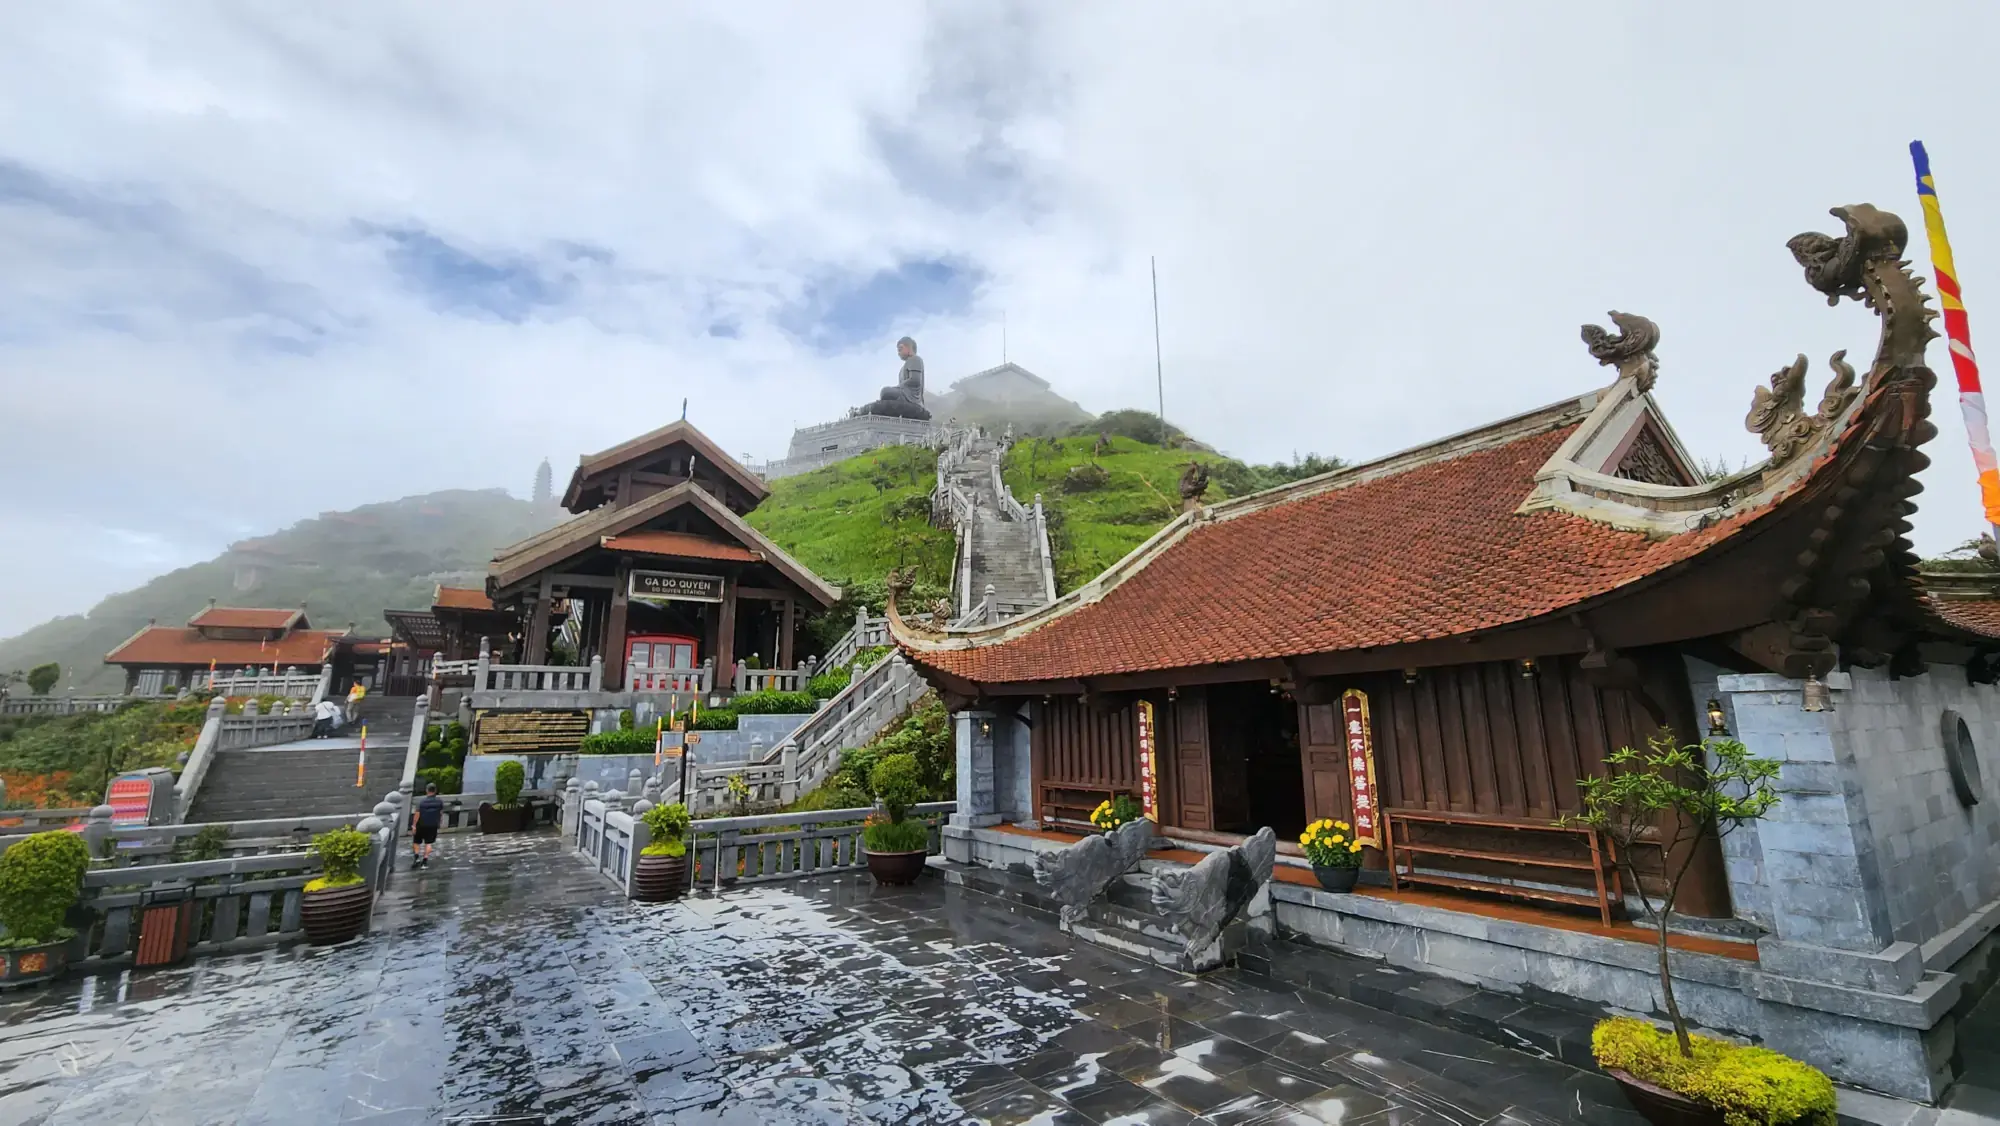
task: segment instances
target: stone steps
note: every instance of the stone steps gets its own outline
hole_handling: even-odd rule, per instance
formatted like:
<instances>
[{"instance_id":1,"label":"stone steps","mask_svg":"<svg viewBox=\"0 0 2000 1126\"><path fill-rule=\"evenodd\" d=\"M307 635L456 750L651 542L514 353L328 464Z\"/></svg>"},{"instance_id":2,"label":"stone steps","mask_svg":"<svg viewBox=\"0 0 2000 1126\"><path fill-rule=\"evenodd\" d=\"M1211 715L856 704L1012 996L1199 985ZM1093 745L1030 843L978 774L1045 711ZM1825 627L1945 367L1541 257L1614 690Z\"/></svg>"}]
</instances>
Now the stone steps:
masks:
<instances>
[{"instance_id":1,"label":"stone steps","mask_svg":"<svg viewBox=\"0 0 2000 1126\"><path fill-rule=\"evenodd\" d=\"M238 750L217 752L186 820L194 823L364 813L399 783L407 747L402 741L368 749L363 786L355 786L358 749L334 746L287 750Z\"/></svg>"}]
</instances>

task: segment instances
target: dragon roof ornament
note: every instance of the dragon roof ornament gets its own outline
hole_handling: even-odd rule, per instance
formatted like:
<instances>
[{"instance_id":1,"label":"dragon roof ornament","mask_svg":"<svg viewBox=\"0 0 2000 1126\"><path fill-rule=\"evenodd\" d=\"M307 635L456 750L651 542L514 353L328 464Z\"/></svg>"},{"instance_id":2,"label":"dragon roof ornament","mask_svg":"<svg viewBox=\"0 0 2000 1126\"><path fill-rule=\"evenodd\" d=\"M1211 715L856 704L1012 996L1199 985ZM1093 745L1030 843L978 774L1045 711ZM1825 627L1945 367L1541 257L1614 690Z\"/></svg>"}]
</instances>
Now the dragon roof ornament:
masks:
<instances>
[{"instance_id":1,"label":"dragon roof ornament","mask_svg":"<svg viewBox=\"0 0 2000 1126\"><path fill-rule=\"evenodd\" d=\"M1615 335L1599 325L1582 325L1581 336L1591 356L1602 365L1615 367L1621 379L1633 379L1640 394L1650 392L1656 381L1659 364L1653 352L1661 339L1658 324L1645 317L1613 310L1606 315L1620 331Z\"/></svg>"}]
</instances>

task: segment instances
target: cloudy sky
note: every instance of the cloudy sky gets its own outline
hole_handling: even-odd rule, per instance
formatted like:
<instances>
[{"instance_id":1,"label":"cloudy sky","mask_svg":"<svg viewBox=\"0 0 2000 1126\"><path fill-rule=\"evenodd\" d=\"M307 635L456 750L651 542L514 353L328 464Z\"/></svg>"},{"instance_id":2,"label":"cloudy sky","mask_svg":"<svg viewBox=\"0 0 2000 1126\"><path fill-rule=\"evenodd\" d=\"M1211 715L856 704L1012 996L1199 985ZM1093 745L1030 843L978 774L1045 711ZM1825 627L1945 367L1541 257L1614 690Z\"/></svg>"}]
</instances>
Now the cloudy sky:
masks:
<instances>
[{"instance_id":1,"label":"cloudy sky","mask_svg":"<svg viewBox=\"0 0 2000 1126\"><path fill-rule=\"evenodd\" d=\"M1843 4L1099 3L131 3L0 5L0 530L0 636L314 513L448 486L526 488L541 456L559 468L680 412L737 452L781 455L792 426L830 418L890 380L897 335L918 337L935 385L999 361L1003 312L1010 355L1092 410L1150 404L1155 396L1148 256L1158 256L1167 413L1228 453L1264 461L1312 451L1364 459L1601 384L1576 330L1613 307L1648 314L1663 325L1659 395L1694 452L1741 462L1760 449L1742 427L1752 388L1797 353L1870 352L1875 329L1858 305L1830 309L1805 286L1783 243L1794 232L1839 229L1827 207L1866 199L1918 220L1905 146L1929 143L1976 330L2000 335L2000 155L1994 148L2000 6ZM1946 549L1981 528L1962 425L1947 391L1918 529L1922 548Z\"/></svg>"}]
</instances>

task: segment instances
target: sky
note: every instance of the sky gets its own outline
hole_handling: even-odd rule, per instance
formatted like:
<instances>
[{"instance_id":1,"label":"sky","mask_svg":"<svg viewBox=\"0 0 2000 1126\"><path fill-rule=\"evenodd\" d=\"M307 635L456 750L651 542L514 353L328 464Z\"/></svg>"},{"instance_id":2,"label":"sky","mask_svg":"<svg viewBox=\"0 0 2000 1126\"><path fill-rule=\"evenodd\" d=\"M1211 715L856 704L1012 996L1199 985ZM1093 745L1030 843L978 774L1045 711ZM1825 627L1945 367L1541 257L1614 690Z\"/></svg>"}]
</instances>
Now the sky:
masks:
<instances>
[{"instance_id":1,"label":"sky","mask_svg":"<svg viewBox=\"0 0 2000 1126\"><path fill-rule=\"evenodd\" d=\"M1158 260L1161 368L1167 416L1231 455L1264 462L1312 452L1364 460L1604 385L1577 328L1620 308L1661 324L1659 399L1692 452L1741 464L1763 452L1742 422L1754 388L1802 351L1813 359L1813 402L1834 349L1872 355L1873 316L1809 291L1784 244L1793 233L1840 230L1828 207L1871 201L1920 226L1906 144L1928 143L1975 333L2000 334L2000 164L1990 110L2000 103L2000 5L1954 4L1252 3L512 3L91 3L0 5L0 525L0 637L314 514L446 487L527 489L544 455L557 467L688 413L731 452L781 457L793 427L833 418L893 380L897 336L917 338L934 387L1001 361L1003 317L1007 355L1092 410L1151 406L1157 397L1149 261ZM1915 538L1927 554L1949 549L1983 529L1943 344L1930 357L1945 372Z\"/></svg>"}]
</instances>

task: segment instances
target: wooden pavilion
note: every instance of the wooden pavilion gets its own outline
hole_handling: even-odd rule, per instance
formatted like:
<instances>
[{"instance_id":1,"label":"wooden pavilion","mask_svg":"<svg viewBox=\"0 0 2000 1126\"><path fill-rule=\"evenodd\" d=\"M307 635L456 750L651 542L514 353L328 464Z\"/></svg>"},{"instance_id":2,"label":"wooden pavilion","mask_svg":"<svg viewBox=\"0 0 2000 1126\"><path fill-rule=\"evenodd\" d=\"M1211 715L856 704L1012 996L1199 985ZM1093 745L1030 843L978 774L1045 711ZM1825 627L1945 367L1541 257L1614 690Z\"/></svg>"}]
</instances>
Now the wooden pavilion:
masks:
<instances>
[{"instance_id":1,"label":"wooden pavilion","mask_svg":"<svg viewBox=\"0 0 2000 1126\"><path fill-rule=\"evenodd\" d=\"M754 656L766 667L792 669L801 618L838 602L841 592L804 567L742 519L768 495L768 487L688 422L679 421L579 461L562 499L574 519L500 551L491 564L485 593L495 613L517 623L520 660L529 666L545 664L566 621L579 664L602 658L605 684L619 691L669 690L672 673L708 663L722 671Z\"/></svg>"}]
</instances>

